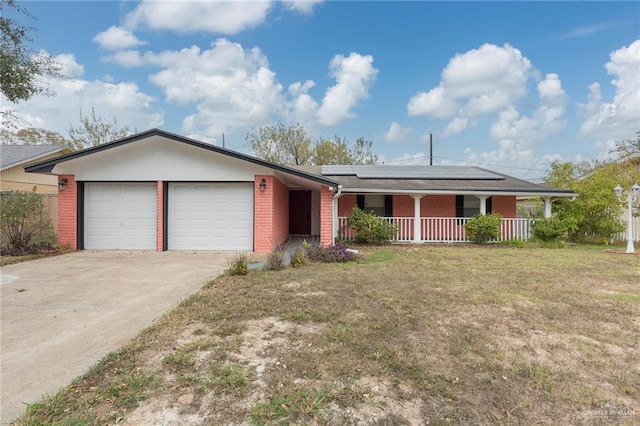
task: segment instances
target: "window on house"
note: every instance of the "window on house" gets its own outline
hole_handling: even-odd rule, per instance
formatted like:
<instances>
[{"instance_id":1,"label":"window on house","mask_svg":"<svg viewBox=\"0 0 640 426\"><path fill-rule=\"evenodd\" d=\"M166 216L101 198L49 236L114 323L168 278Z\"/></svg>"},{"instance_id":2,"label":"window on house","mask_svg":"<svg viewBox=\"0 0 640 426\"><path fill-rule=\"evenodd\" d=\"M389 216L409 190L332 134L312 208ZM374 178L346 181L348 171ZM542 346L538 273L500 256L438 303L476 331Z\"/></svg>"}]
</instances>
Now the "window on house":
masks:
<instances>
[{"instance_id":1,"label":"window on house","mask_svg":"<svg viewBox=\"0 0 640 426\"><path fill-rule=\"evenodd\" d=\"M480 199L473 195L456 195L456 217L463 217L470 218L480 214ZM491 197L488 197L486 201L486 213L489 214L492 212Z\"/></svg>"},{"instance_id":2,"label":"window on house","mask_svg":"<svg viewBox=\"0 0 640 426\"><path fill-rule=\"evenodd\" d=\"M393 213L393 195L371 194L363 194L357 196L357 207L366 212L372 212L379 216L388 217L392 217Z\"/></svg>"}]
</instances>

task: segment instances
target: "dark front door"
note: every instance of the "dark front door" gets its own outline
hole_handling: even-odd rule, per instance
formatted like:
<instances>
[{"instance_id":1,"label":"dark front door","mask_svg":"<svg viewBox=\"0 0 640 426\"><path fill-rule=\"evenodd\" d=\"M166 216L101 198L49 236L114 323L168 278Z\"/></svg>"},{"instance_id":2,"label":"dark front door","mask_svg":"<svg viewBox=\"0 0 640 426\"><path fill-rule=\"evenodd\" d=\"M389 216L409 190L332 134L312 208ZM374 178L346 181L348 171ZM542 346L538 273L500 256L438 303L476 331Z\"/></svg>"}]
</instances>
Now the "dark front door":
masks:
<instances>
[{"instance_id":1,"label":"dark front door","mask_svg":"<svg viewBox=\"0 0 640 426\"><path fill-rule=\"evenodd\" d=\"M311 235L311 191L297 191L289 191L289 233L292 234Z\"/></svg>"}]
</instances>

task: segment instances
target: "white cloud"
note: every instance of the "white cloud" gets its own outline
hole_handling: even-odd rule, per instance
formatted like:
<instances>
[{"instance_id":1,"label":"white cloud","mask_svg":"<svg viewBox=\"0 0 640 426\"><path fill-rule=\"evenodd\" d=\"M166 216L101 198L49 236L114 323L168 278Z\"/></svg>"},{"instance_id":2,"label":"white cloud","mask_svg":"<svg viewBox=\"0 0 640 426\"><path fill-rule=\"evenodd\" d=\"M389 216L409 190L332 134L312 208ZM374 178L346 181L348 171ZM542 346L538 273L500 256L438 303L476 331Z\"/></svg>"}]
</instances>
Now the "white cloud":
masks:
<instances>
[{"instance_id":1,"label":"white cloud","mask_svg":"<svg viewBox=\"0 0 640 426\"><path fill-rule=\"evenodd\" d=\"M422 115L453 119L446 128L450 134L459 132L470 126L477 117L497 112L509 106L526 95L528 79L537 76L529 60L517 49L507 44L501 47L493 44L484 44L478 49L474 49L462 54L458 54L452 58L442 72L440 84L427 92L420 92L412 97L407 104L408 113L413 116Z\"/></svg>"},{"instance_id":2,"label":"white cloud","mask_svg":"<svg viewBox=\"0 0 640 426\"><path fill-rule=\"evenodd\" d=\"M65 134L70 124L77 125L80 111L87 115L94 108L97 115L109 121L116 116L119 125L141 130L160 126L163 122L163 114L154 109L155 99L141 91L137 85L131 82L111 83L103 81L90 81L77 78L47 78L44 82L57 94L51 97L43 96L36 96L17 105L14 109L18 118L22 120L22 127L39 127ZM63 54L55 57L57 61L63 64L63 76L68 77L78 77L82 75L83 66L77 62L72 54Z\"/></svg>"},{"instance_id":3,"label":"white cloud","mask_svg":"<svg viewBox=\"0 0 640 426\"><path fill-rule=\"evenodd\" d=\"M419 115L430 115L441 118L446 118L451 117L459 111L459 104L448 96L443 86L438 86L427 92L422 92L412 97L407 106L408 113L412 116Z\"/></svg>"},{"instance_id":4,"label":"white cloud","mask_svg":"<svg viewBox=\"0 0 640 426\"><path fill-rule=\"evenodd\" d=\"M158 30L168 30L180 33L204 32L218 34L235 34L243 30L258 26L264 22L272 3L271 1L185 1L181 0L167 1L159 1L143 0L135 9L125 17L125 26L129 28L136 28L143 26Z\"/></svg>"},{"instance_id":5,"label":"white cloud","mask_svg":"<svg viewBox=\"0 0 640 426\"><path fill-rule=\"evenodd\" d=\"M580 27L576 28L558 36L553 38L558 39L564 39L581 38L590 36L619 26L628 24L630 22L611 22L609 23L602 23Z\"/></svg>"},{"instance_id":6,"label":"white cloud","mask_svg":"<svg viewBox=\"0 0 640 426\"><path fill-rule=\"evenodd\" d=\"M60 73L63 77L69 78L73 78L80 77L84 74L84 67L76 62L75 55L71 54L61 54L54 57L55 62L61 66Z\"/></svg>"},{"instance_id":7,"label":"white cloud","mask_svg":"<svg viewBox=\"0 0 640 426\"><path fill-rule=\"evenodd\" d=\"M584 115L585 119L580 129L580 135L589 137L596 142L596 146L609 149L614 146L616 140L633 137L640 121L640 64L640 40L635 40L634 42L615 51L610 54L610 61L604 66L613 77L611 83L615 88L615 94L609 102L603 102L600 84L592 83L589 87L588 100L586 104L579 104Z\"/></svg>"},{"instance_id":8,"label":"white cloud","mask_svg":"<svg viewBox=\"0 0 640 426\"><path fill-rule=\"evenodd\" d=\"M531 117L521 116L516 107L511 105L499 113L498 118L491 127L490 136L495 140L508 139L525 140L533 142L545 136L560 130L565 124L563 118L567 99L560 80L557 74L551 73L546 75L545 79L538 83L537 88L540 104Z\"/></svg>"},{"instance_id":9,"label":"white cloud","mask_svg":"<svg viewBox=\"0 0 640 426\"><path fill-rule=\"evenodd\" d=\"M146 42L140 40L134 35L130 29L116 26L111 26L106 30L97 34L94 38L94 41L98 43L102 48L109 50L118 50L127 49L140 46L146 44Z\"/></svg>"},{"instance_id":10,"label":"white cloud","mask_svg":"<svg viewBox=\"0 0 640 426\"><path fill-rule=\"evenodd\" d=\"M282 0L282 2L286 8L302 14L309 14L313 13L313 9L317 4L322 3L323 0Z\"/></svg>"},{"instance_id":11,"label":"white cloud","mask_svg":"<svg viewBox=\"0 0 640 426\"><path fill-rule=\"evenodd\" d=\"M444 134L447 135L451 135L460 133L468 127L469 123L469 119L462 117L457 117L452 120L449 123L446 127Z\"/></svg>"},{"instance_id":12,"label":"white cloud","mask_svg":"<svg viewBox=\"0 0 640 426\"><path fill-rule=\"evenodd\" d=\"M326 91L321 107L317 110L317 117L320 124L327 126L335 125L353 116L352 110L360 100L368 98L370 87L373 83L378 70L373 67L373 57L369 55L363 55L353 52L347 57L340 55L334 56L330 63L331 75L336 78L337 83Z\"/></svg>"},{"instance_id":13,"label":"white cloud","mask_svg":"<svg viewBox=\"0 0 640 426\"><path fill-rule=\"evenodd\" d=\"M240 44L221 37L207 49L193 46L176 51L169 50L160 52L129 50L115 53L104 59L125 66L131 67L152 66L160 69L149 76L149 80L164 91L166 101L180 105L195 105L196 111L184 118L183 127L187 133L219 135L223 131L267 124L277 119L290 123L297 122L310 128L318 124L327 125L336 124L352 116L352 111L359 100L367 97L369 88L377 71L372 65L373 57L353 53L348 57L337 55L331 60L330 69L338 82L328 89L321 106L308 92L315 87L315 82L310 80L294 82L285 90L270 67L268 59L259 48L246 49Z\"/></svg>"},{"instance_id":14,"label":"white cloud","mask_svg":"<svg viewBox=\"0 0 640 426\"><path fill-rule=\"evenodd\" d=\"M519 169L513 170L509 168L502 169L505 173L525 177L542 176L540 170L547 170L551 162L559 158L558 154L548 154L540 158L536 157L536 146L545 137L563 128L565 123L562 119L564 115L567 99L560 80L557 74L551 73L538 83L537 88L539 99L539 107L529 116L522 116L514 105L510 105L499 113L497 119L490 128L490 136L497 141L497 149L489 151L476 152L469 148L464 151L468 160L493 165L508 165Z\"/></svg>"},{"instance_id":15,"label":"white cloud","mask_svg":"<svg viewBox=\"0 0 640 426\"><path fill-rule=\"evenodd\" d=\"M307 92L315 86L315 82L308 80L303 83L299 82L294 83L289 86L288 91L293 98L291 102L291 107L293 111L289 113L289 121L301 124L309 130L314 127L315 121L315 115L319 105Z\"/></svg>"},{"instance_id":16,"label":"white cloud","mask_svg":"<svg viewBox=\"0 0 640 426\"><path fill-rule=\"evenodd\" d=\"M407 128L404 128L394 121L390 126L384 137L385 141L390 142L401 142L411 133L411 129Z\"/></svg>"},{"instance_id":17,"label":"white cloud","mask_svg":"<svg viewBox=\"0 0 640 426\"><path fill-rule=\"evenodd\" d=\"M135 50L122 50L106 56L102 57L102 61L114 63L127 68L133 67L137 67L142 66L144 62L139 51Z\"/></svg>"},{"instance_id":18,"label":"white cloud","mask_svg":"<svg viewBox=\"0 0 640 426\"><path fill-rule=\"evenodd\" d=\"M140 56L142 63L157 66L163 69L150 76L150 81L162 89L168 102L174 102L181 105L196 104L196 112L188 116L183 123L185 130L190 133L203 133L216 135L228 128L256 125L271 121L273 117L281 113L285 102L282 86L277 80L274 72L269 69L268 60L258 48L244 49L240 44L231 42L226 39L218 39L212 44L210 49L202 50L196 46L178 51L168 51L157 53L148 52Z\"/></svg>"}]
</instances>

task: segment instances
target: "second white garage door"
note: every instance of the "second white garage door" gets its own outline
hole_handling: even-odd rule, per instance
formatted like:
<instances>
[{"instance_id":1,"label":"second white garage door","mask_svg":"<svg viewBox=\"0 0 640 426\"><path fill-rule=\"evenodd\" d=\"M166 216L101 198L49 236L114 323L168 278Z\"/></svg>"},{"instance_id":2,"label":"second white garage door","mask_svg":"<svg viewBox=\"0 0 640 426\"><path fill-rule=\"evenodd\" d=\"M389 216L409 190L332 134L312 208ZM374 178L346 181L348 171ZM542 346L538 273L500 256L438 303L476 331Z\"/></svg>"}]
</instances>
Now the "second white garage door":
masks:
<instances>
[{"instance_id":1,"label":"second white garage door","mask_svg":"<svg viewBox=\"0 0 640 426\"><path fill-rule=\"evenodd\" d=\"M170 183L168 198L168 250L253 250L253 183Z\"/></svg>"}]
</instances>

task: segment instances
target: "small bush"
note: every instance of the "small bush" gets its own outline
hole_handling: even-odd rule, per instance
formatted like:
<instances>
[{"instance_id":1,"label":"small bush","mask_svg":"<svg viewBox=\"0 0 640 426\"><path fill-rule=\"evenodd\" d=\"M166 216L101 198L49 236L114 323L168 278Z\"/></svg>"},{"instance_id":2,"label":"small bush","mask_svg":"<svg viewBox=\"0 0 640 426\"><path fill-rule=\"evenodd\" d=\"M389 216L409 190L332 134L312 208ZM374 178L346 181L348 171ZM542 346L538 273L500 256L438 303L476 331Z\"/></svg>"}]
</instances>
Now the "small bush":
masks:
<instances>
[{"instance_id":1,"label":"small bush","mask_svg":"<svg viewBox=\"0 0 640 426\"><path fill-rule=\"evenodd\" d=\"M551 242L559 240L565 233L568 230L562 220L555 216L548 218L539 218L534 220L532 224L532 230L534 238L540 241L547 242Z\"/></svg>"},{"instance_id":2,"label":"small bush","mask_svg":"<svg viewBox=\"0 0 640 426\"><path fill-rule=\"evenodd\" d=\"M301 267L306 265L308 259L307 248L308 247L306 241L304 241L303 244L297 247L291 259L291 267Z\"/></svg>"},{"instance_id":3,"label":"small bush","mask_svg":"<svg viewBox=\"0 0 640 426\"><path fill-rule=\"evenodd\" d=\"M355 252L350 249L345 245L341 243L336 244L328 247L317 245L309 246L307 250L308 257L310 261L325 263L346 262L356 260L357 256Z\"/></svg>"},{"instance_id":4,"label":"small bush","mask_svg":"<svg viewBox=\"0 0 640 426\"><path fill-rule=\"evenodd\" d=\"M505 240L500 242L500 245L507 247L522 248L526 247L527 243L524 240L520 239L513 239L509 240Z\"/></svg>"},{"instance_id":5,"label":"small bush","mask_svg":"<svg viewBox=\"0 0 640 426\"><path fill-rule=\"evenodd\" d=\"M228 268L225 272L228 275L232 276L243 275L247 275L249 270L248 265L248 255L245 253L235 253L231 258L227 260Z\"/></svg>"},{"instance_id":6,"label":"small bush","mask_svg":"<svg viewBox=\"0 0 640 426\"><path fill-rule=\"evenodd\" d=\"M500 224L502 216L496 213L485 215L479 215L468 221L465 225L466 234L469 240L478 244L485 244L492 240L496 240L500 234Z\"/></svg>"},{"instance_id":7,"label":"small bush","mask_svg":"<svg viewBox=\"0 0 640 426\"><path fill-rule=\"evenodd\" d=\"M35 188L32 192L20 191L11 191L0 194L0 232L2 243L2 253L6 255L21 255L51 251L54 247L55 241L55 236L51 222L42 200L42 195L35 192Z\"/></svg>"},{"instance_id":8,"label":"small bush","mask_svg":"<svg viewBox=\"0 0 640 426\"><path fill-rule=\"evenodd\" d=\"M397 226L383 217L378 216L372 213L367 213L357 207L354 207L352 214L347 220L347 225L356 232L356 241L362 243L370 244L387 242L394 238L397 234Z\"/></svg>"},{"instance_id":9,"label":"small bush","mask_svg":"<svg viewBox=\"0 0 640 426\"><path fill-rule=\"evenodd\" d=\"M263 268L266 270L279 270L284 268L284 253L281 249L277 249L267 255L264 264Z\"/></svg>"}]
</instances>

